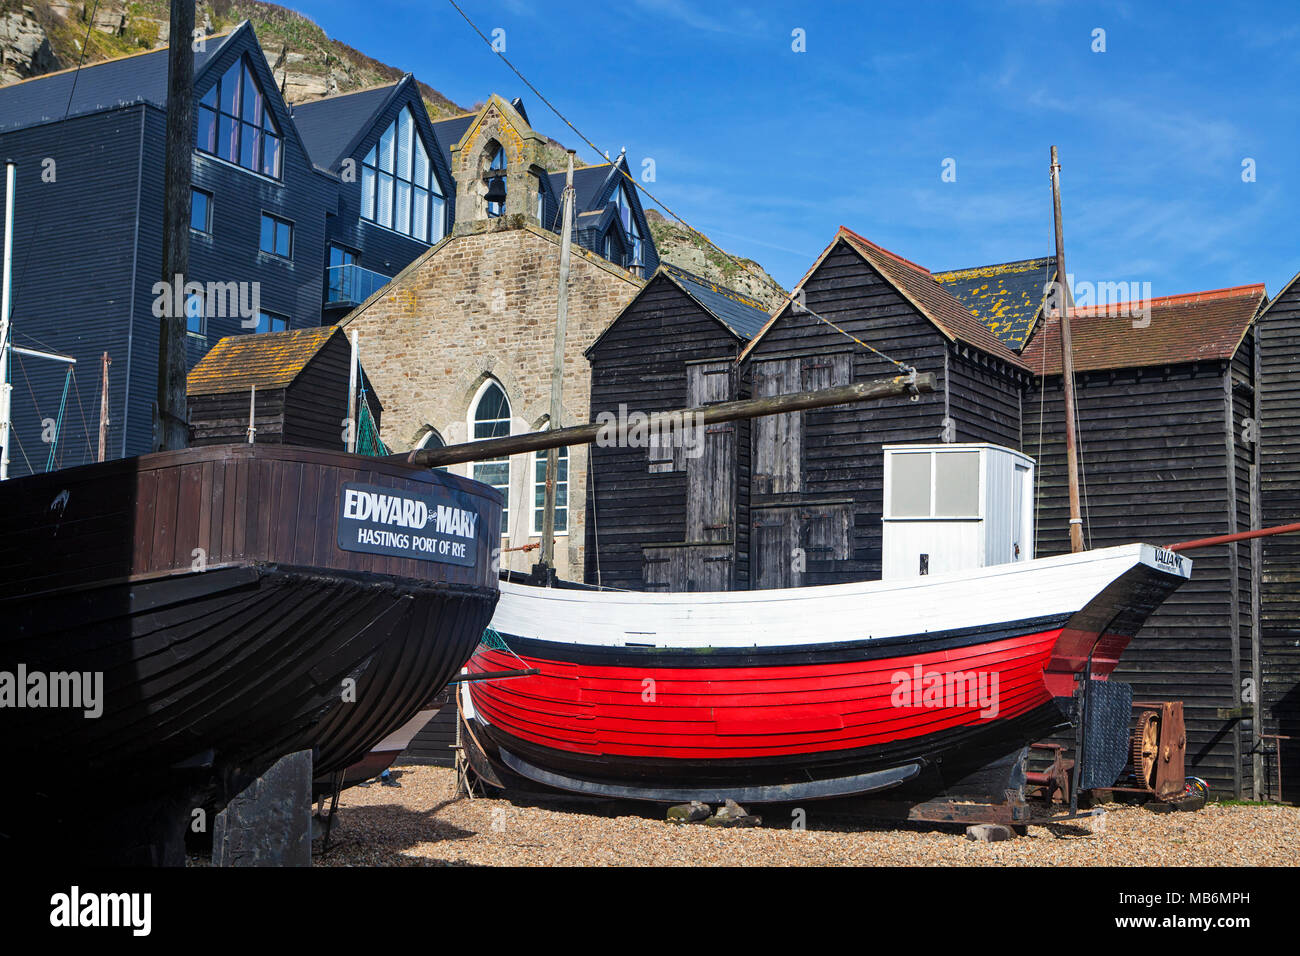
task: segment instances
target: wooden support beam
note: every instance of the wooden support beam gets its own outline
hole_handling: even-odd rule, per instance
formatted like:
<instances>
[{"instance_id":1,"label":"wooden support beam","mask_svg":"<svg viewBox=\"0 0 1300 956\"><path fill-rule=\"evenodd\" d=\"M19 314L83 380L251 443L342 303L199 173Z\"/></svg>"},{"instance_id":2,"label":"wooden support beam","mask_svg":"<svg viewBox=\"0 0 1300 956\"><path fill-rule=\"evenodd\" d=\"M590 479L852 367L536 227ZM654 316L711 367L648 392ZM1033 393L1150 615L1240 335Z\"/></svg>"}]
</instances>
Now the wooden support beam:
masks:
<instances>
[{"instance_id":1,"label":"wooden support beam","mask_svg":"<svg viewBox=\"0 0 1300 956\"><path fill-rule=\"evenodd\" d=\"M686 427L706 426L710 424L905 395L935 392L937 379L933 373L911 373L852 385L819 390L728 402L647 415L648 429L662 434ZM612 428L615 444L627 441L628 421L621 421L615 424L594 423L458 444L436 449L417 449L408 454L408 463L432 467L486 460L527 452L595 442Z\"/></svg>"}]
</instances>

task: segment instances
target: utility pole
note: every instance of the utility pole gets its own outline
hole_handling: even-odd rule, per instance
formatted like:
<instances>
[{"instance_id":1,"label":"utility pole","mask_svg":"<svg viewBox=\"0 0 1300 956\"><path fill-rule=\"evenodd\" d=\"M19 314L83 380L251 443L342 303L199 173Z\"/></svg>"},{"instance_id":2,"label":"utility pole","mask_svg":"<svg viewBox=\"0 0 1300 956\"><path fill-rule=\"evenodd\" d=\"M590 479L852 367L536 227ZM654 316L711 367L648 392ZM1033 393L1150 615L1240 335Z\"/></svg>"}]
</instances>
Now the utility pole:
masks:
<instances>
[{"instance_id":1,"label":"utility pole","mask_svg":"<svg viewBox=\"0 0 1300 956\"><path fill-rule=\"evenodd\" d=\"M349 389L347 412L347 429L345 450L350 453L356 452L358 434L357 408L359 352L358 330L354 329L351 331Z\"/></svg>"},{"instance_id":2,"label":"utility pole","mask_svg":"<svg viewBox=\"0 0 1300 956\"><path fill-rule=\"evenodd\" d=\"M167 298L171 305L160 318L157 394L154 417L155 450L171 450L189 447L186 383L186 305L183 290L188 274L194 117L193 106L193 53L191 46L195 23L194 0L171 0L168 58L168 89L165 149L163 280L171 287L175 282L181 290Z\"/></svg>"},{"instance_id":3,"label":"utility pole","mask_svg":"<svg viewBox=\"0 0 1300 956\"><path fill-rule=\"evenodd\" d=\"M97 461L102 462L106 459L107 440L109 421L109 367L111 363L109 354L106 350L102 355L101 363L102 369L101 399L98 438L98 452Z\"/></svg>"},{"instance_id":4,"label":"utility pole","mask_svg":"<svg viewBox=\"0 0 1300 956\"><path fill-rule=\"evenodd\" d=\"M574 150L570 149L568 153L566 184L562 194L562 224L556 325L554 335L553 360L549 420L549 429L560 429L562 425L562 393L567 321L567 308L574 198L573 176L574 164ZM559 455L558 446L547 449L545 481L545 499L542 528L541 557L537 570L546 576L548 584L554 579L554 539Z\"/></svg>"},{"instance_id":5,"label":"utility pole","mask_svg":"<svg viewBox=\"0 0 1300 956\"><path fill-rule=\"evenodd\" d=\"M1069 523L1071 552L1084 551L1078 468L1073 360L1069 294L1065 268L1060 189L1060 169L1057 148L1054 144L1051 148L1051 175L1055 230L1056 260L1056 300L1059 316L1061 336L1061 355L1064 397L1065 434L1070 515Z\"/></svg>"},{"instance_id":6,"label":"utility pole","mask_svg":"<svg viewBox=\"0 0 1300 956\"><path fill-rule=\"evenodd\" d=\"M0 280L0 482L8 478L11 423L11 401L12 387L9 380L11 357L11 334L10 330L12 287L12 266L16 165L11 159L5 162L5 216L2 276Z\"/></svg>"}]
</instances>

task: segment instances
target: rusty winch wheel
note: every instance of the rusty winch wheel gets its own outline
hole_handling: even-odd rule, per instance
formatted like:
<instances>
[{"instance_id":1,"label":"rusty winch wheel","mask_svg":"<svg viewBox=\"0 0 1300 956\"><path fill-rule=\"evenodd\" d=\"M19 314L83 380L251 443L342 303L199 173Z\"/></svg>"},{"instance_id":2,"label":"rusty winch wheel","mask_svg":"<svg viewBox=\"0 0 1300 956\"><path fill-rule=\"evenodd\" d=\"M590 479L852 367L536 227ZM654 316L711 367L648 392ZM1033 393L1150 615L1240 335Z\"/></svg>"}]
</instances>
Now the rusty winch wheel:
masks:
<instances>
[{"instance_id":1,"label":"rusty winch wheel","mask_svg":"<svg viewBox=\"0 0 1300 956\"><path fill-rule=\"evenodd\" d=\"M1155 783L1155 774L1159 757L1159 736L1160 724L1158 711L1144 711L1138 716L1132 738L1132 759L1135 776L1140 787L1153 790Z\"/></svg>"}]
</instances>

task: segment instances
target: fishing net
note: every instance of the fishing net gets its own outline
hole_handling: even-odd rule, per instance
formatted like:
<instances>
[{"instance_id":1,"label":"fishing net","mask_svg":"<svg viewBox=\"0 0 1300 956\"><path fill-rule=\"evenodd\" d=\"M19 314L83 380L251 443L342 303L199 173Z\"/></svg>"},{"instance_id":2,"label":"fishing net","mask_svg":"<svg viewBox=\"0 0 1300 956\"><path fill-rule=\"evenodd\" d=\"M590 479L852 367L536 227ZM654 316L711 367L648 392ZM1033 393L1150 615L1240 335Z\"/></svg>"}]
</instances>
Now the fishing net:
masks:
<instances>
[{"instance_id":1,"label":"fishing net","mask_svg":"<svg viewBox=\"0 0 1300 956\"><path fill-rule=\"evenodd\" d=\"M491 627L486 627L480 640L480 644L488 648L509 653L513 653L503 639L500 634Z\"/></svg>"},{"instance_id":2,"label":"fishing net","mask_svg":"<svg viewBox=\"0 0 1300 956\"><path fill-rule=\"evenodd\" d=\"M375 457L391 455L390 449L381 441L363 388L361 392L360 410L358 414L356 452L360 454Z\"/></svg>"}]
</instances>

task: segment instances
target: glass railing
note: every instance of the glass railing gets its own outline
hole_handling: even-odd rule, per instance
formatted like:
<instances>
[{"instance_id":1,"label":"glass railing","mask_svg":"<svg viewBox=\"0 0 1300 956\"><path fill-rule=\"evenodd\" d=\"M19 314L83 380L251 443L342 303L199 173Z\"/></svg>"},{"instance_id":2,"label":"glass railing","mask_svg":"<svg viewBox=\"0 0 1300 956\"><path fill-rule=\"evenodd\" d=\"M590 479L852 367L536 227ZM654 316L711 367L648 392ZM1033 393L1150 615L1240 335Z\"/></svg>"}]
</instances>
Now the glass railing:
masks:
<instances>
[{"instance_id":1,"label":"glass railing","mask_svg":"<svg viewBox=\"0 0 1300 956\"><path fill-rule=\"evenodd\" d=\"M391 277L366 269L354 264L348 264L327 267L327 276L326 303L347 304L357 304L362 302L391 281Z\"/></svg>"}]
</instances>

